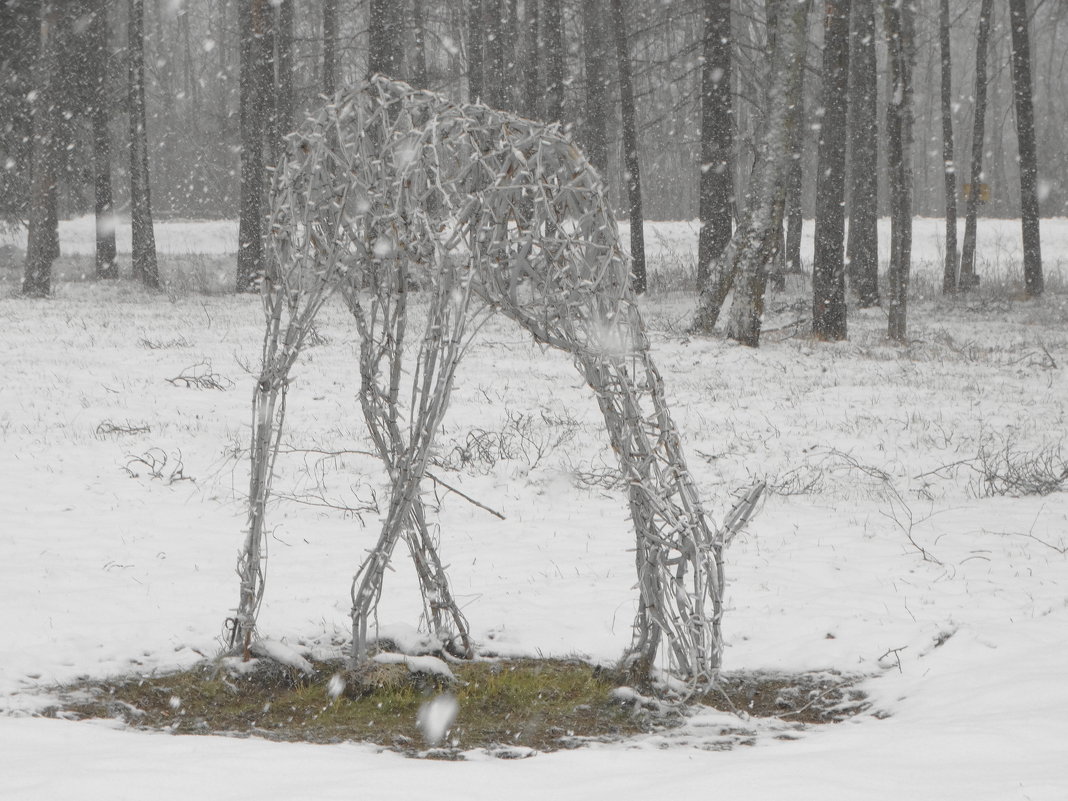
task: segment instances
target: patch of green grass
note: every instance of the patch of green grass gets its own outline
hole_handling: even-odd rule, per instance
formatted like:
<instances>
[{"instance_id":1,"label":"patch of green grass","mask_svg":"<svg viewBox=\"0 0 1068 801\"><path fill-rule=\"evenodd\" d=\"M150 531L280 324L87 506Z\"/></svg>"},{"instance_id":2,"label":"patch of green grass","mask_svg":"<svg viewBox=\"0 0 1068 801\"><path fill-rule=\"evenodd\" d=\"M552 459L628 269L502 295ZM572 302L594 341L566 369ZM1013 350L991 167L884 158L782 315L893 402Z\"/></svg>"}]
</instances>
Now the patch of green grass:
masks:
<instances>
[{"instance_id":1,"label":"patch of green grass","mask_svg":"<svg viewBox=\"0 0 1068 801\"><path fill-rule=\"evenodd\" d=\"M450 687L422 674L412 674L402 665L379 665L358 674L344 671L340 665L320 662L311 676L274 665L262 665L245 674L234 674L218 666L205 664L181 673L90 682L66 689L63 713L80 717L121 717L134 726L185 733L222 733L324 743L355 740L408 750L421 750L425 743L416 723L419 707L446 688L458 700L459 712L446 741L451 748L463 749L504 745L553 750L586 738L605 739L639 733L651 727L650 717L611 697L615 684L603 673L584 663L552 660L511 660L454 665L457 682ZM344 678L346 688L337 698L330 697L329 682L335 675Z\"/></svg>"},{"instance_id":2,"label":"patch of green grass","mask_svg":"<svg viewBox=\"0 0 1068 801\"><path fill-rule=\"evenodd\" d=\"M222 734L319 743L363 741L412 753L451 757L461 750L523 747L544 751L573 747L592 740L614 740L676 725L685 718L685 708L622 700L612 694L622 676L578 661L527 659L454 663L455 682L412 672L400 664L375 664L359 671L348 671L339 663L319 662L311 675L262 660L252 670L237 672L215 663L206 663L180 673L89 681L61 689L62 707L50 711L55 716L82 718L117 717L136 727L192 734ZM745 716L779 717L797 724L836 722L865 708L863 697L854 687L855 678L832 673L801 674L723 673L717 689L695 702ZM421 706L441 692L451 692L458 704L458 713L441 748L429 750L416 721Z\"/></svg>"}]
</instances>

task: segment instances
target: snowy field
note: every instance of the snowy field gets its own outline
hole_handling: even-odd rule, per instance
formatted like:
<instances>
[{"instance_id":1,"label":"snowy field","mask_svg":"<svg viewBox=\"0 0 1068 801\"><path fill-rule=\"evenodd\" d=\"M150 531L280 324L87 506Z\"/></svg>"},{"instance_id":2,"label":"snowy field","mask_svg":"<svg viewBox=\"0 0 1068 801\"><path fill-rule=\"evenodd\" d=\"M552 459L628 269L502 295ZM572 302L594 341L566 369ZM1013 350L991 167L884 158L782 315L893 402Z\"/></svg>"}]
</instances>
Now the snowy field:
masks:
<instances>
[{"instance_id":1,"label":"snowy field","mask_svg":"<svg viewBox=\"0 0 1068 801\"><path fill-rule=\"evenodd\" d=\"M470 752L462 762L414 760L359 744L318 746L130 731L116 721L72 722L32 716L49 702L47 687L81 677L172 670L219 652L225 619L237 602L236 560L244 518L251 389L262 337L259 299L222 294L149 295L128 283L59 282L50 301L13 299L11 269L0 298L0 611L0 798L7 799L512 799L728 798L732 801L1066 799L1068 791L1068 493L1030 494L1043 478L1056 482L1068 459L1068 219L1042 222L1047 283L1058 290L1031 304L991 289L1019 278L1019 223L985 220L980 229L980 294L948 301L940 299L939 221L917 220L910 346L889 346L881 309L853 312L848 343L816 344L791 325L809 314L801 294L772 296L765 343L758 351L683 334L693 301L680 291L643 300L657 360L707 509L718 520L738 491L763 478L772 490L755 520L729 551L725 669L863 673L872 708L845 723L797 730L717 713L696 714L680 731L513 761ZM542 350L510 323L488 324L460 371L433 472L506 518L502 521L447 490L426 486L452 581L483 651L616 660L628 642L635 600L632 533L595 402L566 357ZM356 394L355 335L343 309L332 307L317 326L322 339L297 365L277 490L290 497L274 506L262 632L318 655L332 653L347 634L350 578L375 536L387 484L372 459L321 452L367 450ZM156 242L175 258L232 254L237 226L223 223L160 223ZM647 232L654 271L691 270L697 229L693 223L652 223ZM416 623L420 606L405 552L399 549L380 609L382 623ZM91 252L92 222L79 219L60 228L64 253ZM754 745L718 751L723 729L750 730ZM180 376L210 377L219 389L186 387Z\"/></svg>"}]
</instances>

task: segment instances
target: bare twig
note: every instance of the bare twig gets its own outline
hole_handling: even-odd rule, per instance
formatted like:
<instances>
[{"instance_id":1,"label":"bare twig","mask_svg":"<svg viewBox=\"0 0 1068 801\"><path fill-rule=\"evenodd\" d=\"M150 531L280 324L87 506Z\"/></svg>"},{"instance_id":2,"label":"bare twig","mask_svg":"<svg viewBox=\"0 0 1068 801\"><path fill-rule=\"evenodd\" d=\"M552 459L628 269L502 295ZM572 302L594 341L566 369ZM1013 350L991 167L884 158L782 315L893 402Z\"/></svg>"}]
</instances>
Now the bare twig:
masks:
<instances>
[{"instance_id":1,"label":"bare twig","mask_svg":"<svg viewBox=\"0 0 1068 801\"><path fill-rule=\"evenodd\" d=\"M100 437L111 435L134 435L150 433L151 429L148 425L139 425L128 422L121 424L108 420L99 423L95 430L96 435Z\"/></svg>"},{"instance_id":2,"label":"bare twig","mask_svg":"<svg viewBox=\"0 0 1068 801\"><path fill-rule=\"evenodd\" d=\"M429 471L425 471L425 475L437 484L456 494L473 505L488 512L501 520L507 520L504 515L488 506L481 503L438 477Z\"/></svg>"},{"instance_id":3,"label":"bare twig","mask_svg":"<svg viewBox=\"0 0 1068 801\"><path fill-rule=\"evenodd\" d=\"M900 657L900 653L908 648L908 646L903 646L901 647L888 649L888 650L876 660L880 662L887 657L893 655L895 661L895 665L900 672L903 672Z\"/></svg>"},{"instance_id":4,"label":"bare twig","mask_svg":"<svg viewBox=\"0 0 1068 801\"><path fill-rule=\"evenodd\" d=\"M888 483L891 495L889 499L890 512L880 510L880 514L892 521L898 526L912 545L921 555L924 560L937 564L942 565L943 563L916 541L912 534L914 526L926 521L933 515L929 515L918 521L914 519L913 511L894 486Z\"/></svg>"},{"instance_id":5,"label":"bare twig","mask_svg":"<svg viewBox=\"0 0 1068 801\"><path fill-rule=\"evenodd\" d=\"M189 388L221 390L225 390L233 387L233 381L214 372L210 363L203 362L187 368L176 377L164 379L175 386L183 386Z\"/></svg>"}]
</instances>

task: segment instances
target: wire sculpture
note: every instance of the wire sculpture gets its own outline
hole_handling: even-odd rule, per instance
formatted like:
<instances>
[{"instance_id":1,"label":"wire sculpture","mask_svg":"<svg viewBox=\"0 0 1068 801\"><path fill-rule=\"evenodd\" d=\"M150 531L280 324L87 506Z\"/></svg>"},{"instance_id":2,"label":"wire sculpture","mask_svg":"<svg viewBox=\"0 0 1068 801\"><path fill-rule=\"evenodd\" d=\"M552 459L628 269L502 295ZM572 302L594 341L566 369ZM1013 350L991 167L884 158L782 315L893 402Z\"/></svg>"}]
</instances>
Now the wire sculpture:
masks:
<instances>
[{"instance_id":1,"label":"wire sculpture","mask_svg":"<svg viewBox=\"0 0 1068 801\"><path fill-rule=\"evenodd\" d=\"M272 191L268 263L262 286L266 321L261 373L254 396L248 529L239 562L240 598L231 638L248 654L263 593L265 513L285 410L288 376L324 303L337 292L353 315L360 339L360 401L371 438L392 482L389 505L378 541L355 573L352 586L352 661L368 658L369 626L395 546L403 537L416 565L428 627L449 653L470 657L475 652L469 628L450 591L419 492L434 436L443 420L457 366L478 326L492 313L505 314L531 333L537 341L567 352L594 392L628 487L629 506L635 529L639 605L624 666L649 675L665 640L669 672L696 687L710 684L720 666L723 599L722 549L752 509L735 508L731 524L713 532L706 520L665 400L663 381L650 357L647 335L630 286L629 270L599 176L558 128L474 104L455 104L438 95L378 76L339 93L289 137L288 154L276 174Z\"/></svg>"}]
</instances>

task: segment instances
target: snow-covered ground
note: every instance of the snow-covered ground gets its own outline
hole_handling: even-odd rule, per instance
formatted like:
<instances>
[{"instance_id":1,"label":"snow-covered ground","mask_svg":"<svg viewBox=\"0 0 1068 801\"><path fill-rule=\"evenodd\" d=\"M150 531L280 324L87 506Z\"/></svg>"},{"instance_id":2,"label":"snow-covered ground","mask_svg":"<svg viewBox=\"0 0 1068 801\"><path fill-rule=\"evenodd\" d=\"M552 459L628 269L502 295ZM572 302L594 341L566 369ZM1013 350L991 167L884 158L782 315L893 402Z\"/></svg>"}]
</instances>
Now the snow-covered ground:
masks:
<instances>
[{"instance_id":1,"label":"snow-covered ground","mask_svg":"<svg viewBox=\"0 0 1068 801\"><path fill-rule=\"evenodd\" d=\"M980 471L1004 454L1062 465L1068 456L1068 306L1057 292L1032 305L994 296L913 303L908 348L887 345L882 310L854 312L847 343L819 344L789 333L805 305L773 297L766 341L759 351L683 335L691 301L681 293L644 300L654 348L695 475L713 517L729 509L731 493L762 477L774 488L756 520L730 549L725 668L858 672L874 704L869 714L782 740L760 724L713 714L695 717L682 732L511 761L473 753L460 763L416 761L357 744L317 746L132 732L111 721L77 723L32 717L48 686L82 676L173 669L219 652L224 620L238 599L234 568L242 530L251 383L261 340L261 310L256 298L196 295L150 296L127 284L60 283L53 300L0 299L0 690L0 797L7 799L372 798L652 798L701 793L735 800L1065 799L1068 793L1068 494L986 497ZM612 464L595 403L566 357L537 348L523 332L500 320L487 326L463 366L439 445L437 475L505 516L504 522L442 488L426 495L441 527L441 551L480 646L499 654L582 655L594 661L612 661L626 646L634 607L632 536L622 494L599 483ZM357 402L353 329L341 308L328 308L318 330L324 338L295 369L287 439L298 451L282 459L276 489L304 500L275 505L262 630L294 646L325 652L347 633L350 577L378 531L374 501L387 495L384 477L368 457L310 452L367 449ZM171 223L156 229L161 249L181 255L232 252L235 230L226 224ZM980 230L981 264L1007 281L1018 272L1019 223L991 222ZM653 223L647 233L656 270L686 263L696 245L693 223ZM419 607L412 573L400 551L381 606L381 622L416 623ZM1068 221L1043 221L1047 279L1062 281L1068 258ZM916 268L938 286L938 222L917 221ZM749 726L757 744L728 751L710 750L719 728ZM91 250L91 224L76 220L61 229L66 253ZM210 373L224 389L194 389L166 379ZM475 439L498 445L463 464ZM313 504L317 499L357 509L347 514Z\"/></svg>"}]
</instances>

